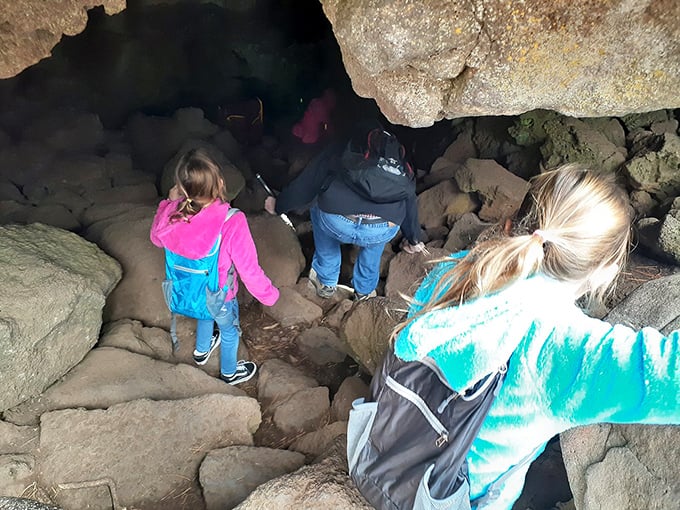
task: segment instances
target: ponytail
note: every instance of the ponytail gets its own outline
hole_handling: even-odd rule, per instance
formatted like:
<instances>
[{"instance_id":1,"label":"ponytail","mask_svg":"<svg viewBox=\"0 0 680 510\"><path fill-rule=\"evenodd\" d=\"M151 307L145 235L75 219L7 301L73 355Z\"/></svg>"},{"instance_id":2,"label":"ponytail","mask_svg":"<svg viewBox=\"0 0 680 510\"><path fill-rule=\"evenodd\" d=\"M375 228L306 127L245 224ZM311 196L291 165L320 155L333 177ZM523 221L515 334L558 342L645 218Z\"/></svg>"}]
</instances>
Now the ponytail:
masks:
<instances>
[{"instance_id":1,"label":"ponytail","mask_svg":"<svg viewBox=\"0 0 680 510\"><path fill-rule=\"evenodd\" d=\"M191 217L198 213L206 206L218 199L226 202L226 195L221 170L215 160L209 155L207 150L200 148L190 150L182 156L178 162L175 173L175 183L180 193L184 197L178 204L177 209L170 217L170 221L190 221Z\"/></svg>"},{"instance_id":2,"label":"ponytail","mask_svg":"<svg viewBox=\"0 0 680 510\"><path fill-rule=\"evenodd\" d=\"M566 165L555 170L541 174L533 179L530 192L531 208L522 224L526 231L518 235L507 235L479 243L461 260L443 274L426 303L417 303L422 306L419 312L394 330L393 338L413 319L430 311L463 304L469 300L496 292L515 281L527 278L539 272L559 281L578 284L580 294L590 294L591 299L602 299L618 271L607 271L612 275L610 279L594 278L606 268L624 266L629 247L632 212L625 191L617 185L613 175L596 174L577 165Z\"/></svg>"}]
</instances>

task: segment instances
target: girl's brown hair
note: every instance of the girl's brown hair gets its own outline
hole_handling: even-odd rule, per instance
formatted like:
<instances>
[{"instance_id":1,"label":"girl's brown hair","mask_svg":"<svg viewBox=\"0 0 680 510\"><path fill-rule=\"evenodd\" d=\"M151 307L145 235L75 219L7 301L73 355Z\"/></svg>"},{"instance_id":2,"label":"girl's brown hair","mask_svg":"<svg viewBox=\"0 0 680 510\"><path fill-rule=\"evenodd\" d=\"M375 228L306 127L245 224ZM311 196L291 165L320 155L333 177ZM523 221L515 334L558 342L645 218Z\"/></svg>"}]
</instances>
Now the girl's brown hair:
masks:
<instances>
[{"instance_id":1,"label":"girl's brown hair","mask_svg":"<svg viewBox=\"0 0 680 510\"><path fill-rule=\"evenodd\" d=\"M175 172L175 184L184 198L180 201L176 212L170 217L171 221L183 220L188 221L203 208L217 199L226 200L224 184L220 167L204 148L196 148L188 151L179 159Z\"/></svg>"},{"instance_id":2,"label":"girl's brown hair","mask_svg":"<svg viewBox=\"0 0 680 510\"><path fill-rule=\"evenodd\" d=\"M611 278L595 278L608 268L624 266L629 248L632 211L626 193L616 182L614 174L598 174L577 165L571 164L533 177L530 191L531 207L523 223L531 229L523 234L487 240L478 244L458 263L443 275L430 298L413 318L430 311L458 305L471 299L495 292L512 282L540 272L558 280L575 284L580 295L588 294L591 300L602 299L617 273L611 271ZM396 327L393 337L410 322L406 321Z\"/></svg>"}]
</instances>

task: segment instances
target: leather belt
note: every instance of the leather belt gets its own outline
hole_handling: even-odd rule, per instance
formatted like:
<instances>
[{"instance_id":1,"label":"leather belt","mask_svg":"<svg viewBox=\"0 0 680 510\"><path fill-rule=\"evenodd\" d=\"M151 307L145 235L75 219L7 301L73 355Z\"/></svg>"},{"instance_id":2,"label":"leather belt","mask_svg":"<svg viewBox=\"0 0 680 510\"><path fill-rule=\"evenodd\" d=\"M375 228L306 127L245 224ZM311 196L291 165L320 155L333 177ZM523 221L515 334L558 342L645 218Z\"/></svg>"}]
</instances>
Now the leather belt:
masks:
<instances>
[{"instance_id":1,"label":"leather belt","mask_svg":"<svg viewBox=\"0 0 680 510\"><path fill-rule=\"evenodd\" d=\"M373 224L388 223L392 223L378 216L370 215L365 215L359 214L357 215L344 215L344 217L351 221L355 223L359 223L360 219L362 224Z\"/></svg>"}]
</instances>

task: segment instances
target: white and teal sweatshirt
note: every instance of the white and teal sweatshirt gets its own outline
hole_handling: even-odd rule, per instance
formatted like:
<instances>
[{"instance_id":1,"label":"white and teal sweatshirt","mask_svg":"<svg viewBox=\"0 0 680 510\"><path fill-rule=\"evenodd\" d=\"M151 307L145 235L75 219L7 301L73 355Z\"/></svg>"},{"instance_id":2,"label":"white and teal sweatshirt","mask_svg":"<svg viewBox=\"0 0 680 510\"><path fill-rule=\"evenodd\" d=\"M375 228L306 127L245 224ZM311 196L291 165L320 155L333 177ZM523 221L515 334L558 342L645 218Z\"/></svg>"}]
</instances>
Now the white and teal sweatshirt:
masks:
<instances>
[{"instance_id":1,"label":"white and teal sweatshirt","mask_svg":"<svg viewBox=\"0 0 680 510\"><path fill-rule=\"evenodd\" d=\"M509 360L507 377L468 455L469 473L472 499L485 495L489 485L533 452L537 457L551 437L572 427L602 422L660 424L680 423L680 372L679 331L665 337L655 329L645 328L639 331L588 317L575 305L572 290L556 280L540 274L516 282L496 293L470 301L460 306L429 312L414 320L397 336L394 353L408 362L429 356L440 366L451 387L460 391ZM528 461L506 480L497 499L484 509L509 510L522 492ZM416 301L409 312L412 316L431 295L444 273L454 262L439 264L427 277L414 296Z\"/></svg>"}]
</instances>

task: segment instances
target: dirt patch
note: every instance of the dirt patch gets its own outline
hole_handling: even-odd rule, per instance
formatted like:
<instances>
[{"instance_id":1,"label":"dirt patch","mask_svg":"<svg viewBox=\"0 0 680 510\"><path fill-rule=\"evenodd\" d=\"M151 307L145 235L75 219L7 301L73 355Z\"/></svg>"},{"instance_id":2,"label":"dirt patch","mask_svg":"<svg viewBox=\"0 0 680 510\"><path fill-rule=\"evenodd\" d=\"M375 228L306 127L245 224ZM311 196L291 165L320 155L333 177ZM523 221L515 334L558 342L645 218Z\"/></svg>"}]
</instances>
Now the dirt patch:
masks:
<instances>
[{"instance_id":1,"label":"dirt patch","mask_svg":"<svg viewBox=\"0 0 680 510\"><path fill-rule=\"evenodd\" d=\"M359 366L352 358L346 357L343 362L320 365L315 364L299 349L296 339L303 331L315 325L283 327L264 313L263 308L256 303L242 307L241 313L242 341L249 351L250 359L256 362L259 366L268 359L278 359L286 362L302 371L306 375L314 378L321 385L329 388L331 400L344 379L357 373ZM275 427L270 416L265 413L261 424L254 437L254 441L257 446L276 448L286 448L303 434L291 435L284 434ZM257 398L257 385L254 379L240 386L250 397Z\"/></svg>"}]
</instances>

